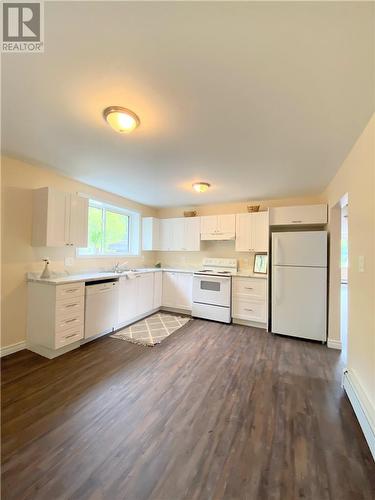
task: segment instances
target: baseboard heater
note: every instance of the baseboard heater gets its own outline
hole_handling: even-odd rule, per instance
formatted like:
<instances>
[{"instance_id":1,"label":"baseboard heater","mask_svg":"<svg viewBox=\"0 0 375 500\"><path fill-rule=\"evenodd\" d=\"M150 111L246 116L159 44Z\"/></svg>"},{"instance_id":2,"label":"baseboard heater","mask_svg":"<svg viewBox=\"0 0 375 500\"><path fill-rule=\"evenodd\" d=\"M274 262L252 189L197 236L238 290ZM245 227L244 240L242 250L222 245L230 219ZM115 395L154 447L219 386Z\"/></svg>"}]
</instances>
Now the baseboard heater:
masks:
<instances>
[{"instance_id":1,"label":"baseboard heater","mask_svg":"<svg viewBox=\"0 0 375 500\"><path fill-rule=\"evenodd\" d=\"M343 374L343 386L346 393L352 406L366 440L371 452L375 461L375 429L374 429L363 405L358 394L358 391L352 381L348 370L345 370Z\"/></svg>"}]
</instances>

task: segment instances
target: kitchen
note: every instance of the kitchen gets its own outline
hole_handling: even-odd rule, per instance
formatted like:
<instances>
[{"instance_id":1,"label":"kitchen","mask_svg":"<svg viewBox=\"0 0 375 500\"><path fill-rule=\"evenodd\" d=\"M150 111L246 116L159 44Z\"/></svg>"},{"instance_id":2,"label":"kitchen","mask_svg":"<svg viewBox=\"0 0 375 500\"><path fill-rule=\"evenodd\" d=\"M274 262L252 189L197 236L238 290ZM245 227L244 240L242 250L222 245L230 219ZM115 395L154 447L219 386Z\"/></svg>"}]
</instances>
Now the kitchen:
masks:
<instances>
[{"instance_id":1,"label":"kitchen","mask_svg":"<svg viewBox=\"0 0 375 500\"><path fill-rule=\"evenodd\" d=\"M275 304L280 301L278 289L283 285L275 280L272 292L267 271L267 259L261 272L256 270L258 258L268 257L272 228L273 234L272 246L277 264L276 250L280 254L283 237L294 237L294 233L278 233L277 229L291 229L302 228L294 248L286 241L283 246L289 249L289 258L296 259L306 237L306 246L311 248L311 259L322 249L321 265L327 267L327 237L325 231L307 232L306 228L323 229L327 223L327 205L302 205L291 207L276 207L260 211L258 206L249 206L248 213L169 218L144 217L141 223L142 251L160 252L161 261L169 258L164 252L195 252L195 258L199 259L201 247L206 242L228 242L236 256L241 252L253 259L253 269L238 269L237 258L204 258L201 268L142 268L131 270L117 262L112 272L93 272L89 274L55 273L52 277L48 261L42 273L28 273L28 307L27 346L29 350L49 358L54 358L104 334L112 333L155 313L161 309L205 319L227 323L233 322L287 335L308 338L326 342L326 322L327 272L312 290L310 295L321 297L320 305L299 293L300 303L295 307L297 297L285 298L285 313L281 308L280 315L297 317L298 309L303 310L300 327L288 328L288 319L283 326L272 328L272 316L277 326L279 314ZM89 208L96 210L96 203L90 203L88 198L70 193L64 193L45 187L33 191L33 245L38 247L81 246L88 245L90 221ZM303 325L310 325L315 318L319 318L319 326L305 332ZM314 247L313 238L322 235L322 240ZM268 305L268 296L272 296L272 315ZM305 277L300 286L304 287Z\"/></svg>"},{"instance_id":2,"label":"kitchen","mask_svg":"<svg viewBox=\"0 0 375 500\"><path fill-rule=\"evenodd\" d=\"M19 4L3 0L3 34L9 38L2 55L1 260L1 440L2 450L1 493L4 500L27 498L163 500L353 499L372 500L375 484L375 395L374 241L375 222L374 170L375 102L373 29L375 12L372 2L35 2ZM15 37L39 38L38 51L18 53ZM347 298L345 318L341 295L344 261Z\"/></svg>"}]
</instances>

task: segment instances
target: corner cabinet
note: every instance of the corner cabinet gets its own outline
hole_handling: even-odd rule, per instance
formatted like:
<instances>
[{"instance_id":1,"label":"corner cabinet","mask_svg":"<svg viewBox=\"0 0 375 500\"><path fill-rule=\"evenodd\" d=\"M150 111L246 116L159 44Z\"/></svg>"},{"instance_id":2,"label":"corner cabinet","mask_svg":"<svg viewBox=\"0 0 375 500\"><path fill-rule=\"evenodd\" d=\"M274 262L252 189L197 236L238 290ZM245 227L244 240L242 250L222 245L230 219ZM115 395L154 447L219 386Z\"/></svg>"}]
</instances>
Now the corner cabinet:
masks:
<instances>
[{"instance_id":1,"label":"corner cabinet","mask_svg":"<svg viewBox=\"0 0 375 500\"><path fill-rule=\"evenodd\" d=\"M88 243L88 199L75 194L61 192L52 188L44 187L33 191L33 221L32 246L47 247L62 247L67 246L86 247Z\"/></svg>"},{"instance_id":2,"label":"corner cabinet","mask_svg":"<svg viewBox=\"0 0 375 500\"><path fill-rule=\"evenodd\" d=\"M236 243L235 250L239 252L261 252L268 253L269 237L269 225L268 212L264 212L248 213L236 214Z\"/></svg>"},{"instance_id":3,"label":"corner cabinet","mask_svg":"<svg viewBox=\"0 0 375 500\"><path fill-rule=\"evenodd\" d=\"M192 273L177 272L171 271L163 271L162 298L162 307L167 308L178 309L190 311L192 310L192 295L193 277Z\"/></svg>"}]
</instances>

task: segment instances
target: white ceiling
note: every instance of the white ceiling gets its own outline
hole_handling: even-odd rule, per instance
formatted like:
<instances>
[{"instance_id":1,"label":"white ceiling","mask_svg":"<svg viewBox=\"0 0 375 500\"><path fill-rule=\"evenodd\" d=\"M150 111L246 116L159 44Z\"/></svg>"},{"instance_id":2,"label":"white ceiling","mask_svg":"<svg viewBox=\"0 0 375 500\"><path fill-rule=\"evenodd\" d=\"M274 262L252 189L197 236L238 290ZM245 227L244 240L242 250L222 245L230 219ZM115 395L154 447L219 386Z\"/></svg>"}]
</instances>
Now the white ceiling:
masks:
<instances>
[{"instance_id":1,"label":"white ceiling","mask_svg":"<svg viewBox=\"0 0 375 500\"><path fill-rule=\"evenodd\" d=\"M152 2L45 2L45 54L3 54L2 130L3 150L7 153L55 168L76 179L149 205L166 206L268 198L319 193L330 180L370 118L374 103L374 3L318 3ZM116 134L104 122L101 111L109 105L122 105L135 111L141 118L141 127L130 136ZM191 182L203 179L213 184L205 195L191 191Z\"/></svg>"}]
</instances>

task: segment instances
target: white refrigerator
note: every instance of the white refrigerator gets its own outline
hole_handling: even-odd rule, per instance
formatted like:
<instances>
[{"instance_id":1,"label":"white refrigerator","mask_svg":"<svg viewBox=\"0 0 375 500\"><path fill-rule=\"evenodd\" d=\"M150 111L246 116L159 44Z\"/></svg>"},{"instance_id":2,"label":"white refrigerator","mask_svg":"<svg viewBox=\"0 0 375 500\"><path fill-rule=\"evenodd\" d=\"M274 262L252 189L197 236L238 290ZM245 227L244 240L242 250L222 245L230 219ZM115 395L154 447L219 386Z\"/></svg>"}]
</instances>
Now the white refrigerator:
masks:
<instances>
[{"instance_id":1,"label":"white refrigerator","mask_svg":"<svg viewBox=\"0 0 375 500\"><path fill-rule=\"evenodd\" d=\"M327 231L302 231L300 232L273 232L272 240L272 333L322 341L326 342L326 334L327 322L326 318L327 304Z\"/></svg>"}]
</instances>

